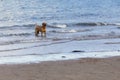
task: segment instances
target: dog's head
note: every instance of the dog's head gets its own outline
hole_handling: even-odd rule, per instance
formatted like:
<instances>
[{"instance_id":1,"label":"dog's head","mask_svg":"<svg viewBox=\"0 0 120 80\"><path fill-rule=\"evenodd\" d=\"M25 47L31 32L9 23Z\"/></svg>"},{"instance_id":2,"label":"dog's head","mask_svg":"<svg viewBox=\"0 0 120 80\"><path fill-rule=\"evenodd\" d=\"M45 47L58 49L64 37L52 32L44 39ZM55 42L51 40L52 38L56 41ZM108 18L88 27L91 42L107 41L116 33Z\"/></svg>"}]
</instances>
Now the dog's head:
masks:
<instances>
[{"instance_id":1,"label":"dog's head","mask_svg":"<svg viewBox=\"0 0 120 80\"><path fill-rule=\"evenodd\" d=\"M42 26L46 26L48 24L44 22L43 21Z\"/></svg>"}]
</instances>

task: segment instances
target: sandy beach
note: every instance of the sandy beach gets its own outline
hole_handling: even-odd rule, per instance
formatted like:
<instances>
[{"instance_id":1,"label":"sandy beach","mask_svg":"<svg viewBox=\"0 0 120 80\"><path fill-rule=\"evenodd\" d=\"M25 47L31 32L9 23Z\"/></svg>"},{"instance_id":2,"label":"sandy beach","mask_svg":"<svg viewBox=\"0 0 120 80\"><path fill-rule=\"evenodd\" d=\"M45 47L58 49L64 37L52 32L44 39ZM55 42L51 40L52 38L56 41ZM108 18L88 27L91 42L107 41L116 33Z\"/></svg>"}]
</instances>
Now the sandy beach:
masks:
<instances>
[{"instance_id":1,"label":"sandy beach","mask_svg":"<svg viewBox=\"0 0 120 80\"><path fill-rule=\"evenodd\" d=\"M95 58L88 58L76 60L57 61L44 62L31 64L24 64L6 65L0 65L0 80L119 80L120 78L120 57L114 57L110 58L101 58L103 59Z\"/></svg>"}]
</instances>

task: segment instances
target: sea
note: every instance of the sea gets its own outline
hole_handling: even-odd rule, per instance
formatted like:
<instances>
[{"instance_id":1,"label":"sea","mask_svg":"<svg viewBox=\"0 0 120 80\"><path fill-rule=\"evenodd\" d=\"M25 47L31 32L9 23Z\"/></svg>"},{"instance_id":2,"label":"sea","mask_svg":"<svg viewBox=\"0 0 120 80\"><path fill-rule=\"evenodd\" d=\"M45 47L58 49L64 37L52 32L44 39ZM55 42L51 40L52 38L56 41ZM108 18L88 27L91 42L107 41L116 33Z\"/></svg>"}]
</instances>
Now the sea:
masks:
<instances>
[{"instance_id":1,"label":"sea","mask_svg":"<svg viewBox=\"0 0 120 80\"><path fill-rule=\"evenodd\" d=\"M53 61L62 60L77 59L91 57L99 58L115 56L120 56L120 4L120 0L0 0L0 64L8 64L39 63L45 61ZM46 37L41 37L40 34L37 38L34 33L35 31L35 24L41 25L43 21L47 23L47 30Z\"/></svg>"}]
</instances>

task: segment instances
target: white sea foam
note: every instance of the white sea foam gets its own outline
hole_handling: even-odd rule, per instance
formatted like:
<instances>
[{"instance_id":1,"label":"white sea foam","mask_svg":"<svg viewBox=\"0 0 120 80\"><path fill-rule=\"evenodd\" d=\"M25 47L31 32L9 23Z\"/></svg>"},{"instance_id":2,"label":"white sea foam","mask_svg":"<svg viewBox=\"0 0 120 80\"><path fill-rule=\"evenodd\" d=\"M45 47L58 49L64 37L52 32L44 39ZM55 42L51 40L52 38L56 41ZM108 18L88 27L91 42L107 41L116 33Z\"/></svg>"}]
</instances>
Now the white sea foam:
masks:
<instances>
[{"instance_id":1,"label":"white sea foam","mask_svg":"<svg viewBox=\"0 0 120 80\"><path fill-rule=\"evenodd\" d=\"M69 30L63 30L57 32L66 33L74 33L78 31L76 30L73 29Z\"/></svg>"},{"instance_id":2,"label":"white sea foam","mask_svg":"<svg viewBox=\"0 0 120 80\"><path fill-rule=\"evenodd\" d=\"M71 29L72 30L68 31L72 33L77 32L77 30Z\"/></svg>"},{"instance_id":3,"label":"white sea foam","mask_svg":"<svg viewBox=\"0 0 120 80\"><path fill-rule=\"evenodd\" d=\"M114 52L95 52L81 53L72 53L74 54L67 53L55 54L41 55L43 56L39 55L34 55L20 56L16 56L4 57L0 57L0 64L19 64L26 63L24 64L29 63L37 63L43 61L50 61L63 60L76 59L80 58L78 59L83 58L89 58L87 57L92 58L105 58L113 56L120 56L120 52L116 51L112 51ZM66 56L64 58L61 56Z\"/></svg>"},{"instance_id":4,"label":"white sea foam","mask_svg":"<svg viewBox=\"0 0 120 80\"><path fill-rule=\"evenodd\" d=\"M113 23L113 25L120 26L120 23Z\"/></svg>"},{"instance_id":5,"label":"white sea foam","mask_svg":"<svg viewBox=\"0 0 120 80\"><path fill-rule=\"evenodd\" d=\"M66 28L68 26L64 24L59 24L55 26L61 28Z\"/></svg>"},{"instance_id":6,"label":"white sea foam","mask_svg":"<svg viewBox=\"0 0 120 80\"><path fill-rule=\"evenodd\" d=\"M51 25L51 27L58 28L66 28L68 26L65 24L53 24L55 25Z\"/></svg>"}]
</instances>

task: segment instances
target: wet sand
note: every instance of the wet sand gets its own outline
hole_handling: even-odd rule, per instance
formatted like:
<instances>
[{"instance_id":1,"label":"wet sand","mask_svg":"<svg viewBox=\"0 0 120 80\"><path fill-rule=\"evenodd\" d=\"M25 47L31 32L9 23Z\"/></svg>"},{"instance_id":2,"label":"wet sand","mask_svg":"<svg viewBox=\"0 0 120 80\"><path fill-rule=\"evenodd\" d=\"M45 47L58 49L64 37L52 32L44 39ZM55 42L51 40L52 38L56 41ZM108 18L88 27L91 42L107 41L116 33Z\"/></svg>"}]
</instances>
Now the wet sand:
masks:
<instances>
[{"instance_id":1,"label":"wet sand","mask_svg":"<svg viewBox=\"0 0 120 80\"><path fill-rule=\"evenodd\" d=\"M85 58L87 59L76 60L58 61L43 62L41 63L27 64L9 65L0 65L0 80L119 80L120 78L120 57L112 57L114 58L101 59Z\"/></svg>"}]
</instances>

